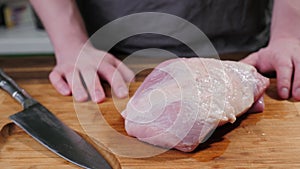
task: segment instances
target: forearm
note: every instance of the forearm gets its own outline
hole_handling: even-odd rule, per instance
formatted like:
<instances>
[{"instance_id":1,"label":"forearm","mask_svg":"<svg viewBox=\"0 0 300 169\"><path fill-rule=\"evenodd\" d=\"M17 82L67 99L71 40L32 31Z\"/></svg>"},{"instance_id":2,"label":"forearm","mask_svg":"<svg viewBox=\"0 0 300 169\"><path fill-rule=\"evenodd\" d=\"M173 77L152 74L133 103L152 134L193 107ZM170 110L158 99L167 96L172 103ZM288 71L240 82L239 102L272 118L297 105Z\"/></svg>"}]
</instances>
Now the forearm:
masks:
<instances>
[{"instance_id":1,"label":"forearm","mask_svg":"<svg viewBox=\"0 0 300 169\"><path fill-rule=\"evenodd\" d=\"M31 3L42 21L47 32L50 38L54 48L56 55L66 55L66 49L80 49L84 43L88 40L88 38L82 17L81 16L74 0L30 0Z\"/></svg>"},{"instance_id":2,"label":"forearm","mask_svg":"<svg viewBox=\"0 0 300 169\"><path fill-rule=\"evenodd\" d=\"M275 0L274 3L273 14L272 18L271 31L271 41L280 38L298 38L300 41L300 20L299 22L300 16L300 1L298 0Z\"/></svg>"}]
</instances>

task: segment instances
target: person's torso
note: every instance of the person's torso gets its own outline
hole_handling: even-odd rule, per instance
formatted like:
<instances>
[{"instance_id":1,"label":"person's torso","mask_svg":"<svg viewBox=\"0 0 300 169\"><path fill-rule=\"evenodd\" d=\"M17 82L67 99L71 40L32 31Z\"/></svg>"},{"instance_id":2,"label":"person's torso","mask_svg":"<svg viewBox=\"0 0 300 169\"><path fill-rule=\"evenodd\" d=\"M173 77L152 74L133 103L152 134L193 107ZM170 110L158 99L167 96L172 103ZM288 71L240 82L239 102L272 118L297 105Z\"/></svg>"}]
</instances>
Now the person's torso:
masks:
<instances>
[{"instance_id":1,"label":"person's torso","mask_svg":"<svg viewBox=\"0 0 300 169\"><path fill-rule=\"evenodd\" d=\"M107 23L124 16L131 14L143 12L159 12L171 14L185 19L198 27L210 40L219 53L224 53L244 51L253 51L265 45L269 38L269 31L272 0L187 0L183 1L175 0L163 0L159 1L155 0L79 0L78 2L89 33L91 35ZM138 35L128 38L117 44L117 46L113 49L119 52L128 54L141 49L150 48L160 48L169 50L178 55L190 56L194 55L184 44L169 37L165 36L149 34Z\"/></svg>"}]
</instances>

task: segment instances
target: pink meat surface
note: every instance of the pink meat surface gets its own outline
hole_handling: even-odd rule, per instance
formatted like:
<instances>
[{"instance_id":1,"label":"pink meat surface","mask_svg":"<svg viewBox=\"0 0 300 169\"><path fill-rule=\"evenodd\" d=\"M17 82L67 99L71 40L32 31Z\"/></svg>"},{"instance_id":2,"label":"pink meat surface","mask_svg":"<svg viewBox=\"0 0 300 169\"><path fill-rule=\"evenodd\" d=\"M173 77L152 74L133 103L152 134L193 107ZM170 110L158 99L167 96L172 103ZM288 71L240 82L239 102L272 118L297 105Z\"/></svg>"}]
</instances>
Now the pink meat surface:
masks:
<instances>
[{"instance_id":1,"label":"pink meat surface","mask_svg":"<svg viewBox=\"0 0 300 169\"><path fill-rule=\"evenodd\" d=\"M239 62L227 61L221 61L216 59L198 58L180 58L166 61L157 66L145 80L128 103L122 115L125 119L125 127L128 134L137 138L142 141L155 145L167 148L174 148L186 152L193 151L200 143L204 142L217 127L228 122L234 123L236 117L244 113L254 105L261 111L262 105L256 103L262 96L263 93L269 84L269 80L258 73L254 67Z\"/></svg>"}]
</instances>

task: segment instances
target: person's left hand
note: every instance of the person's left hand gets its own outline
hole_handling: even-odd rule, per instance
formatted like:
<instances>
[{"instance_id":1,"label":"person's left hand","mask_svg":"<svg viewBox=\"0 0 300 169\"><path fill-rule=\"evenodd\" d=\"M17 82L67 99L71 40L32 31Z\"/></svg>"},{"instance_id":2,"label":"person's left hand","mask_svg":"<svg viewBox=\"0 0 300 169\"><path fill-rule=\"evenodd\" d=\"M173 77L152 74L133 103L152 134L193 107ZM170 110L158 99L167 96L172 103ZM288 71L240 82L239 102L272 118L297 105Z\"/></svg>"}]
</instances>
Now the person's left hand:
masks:
<instances>
[{"instance_id":1,"label":"person's left hand","mask_svg":"<svg viewBox=\"0 0 300 169\"><path fill-rule=\"evenodd\" d=\"M268 46L259 50L259 51L251 54L241 61L242 62L255 66L259 72L264 73L268 73L276 71L277 81L277 89L279 96L283 99L287 99L291 96L296 100L300 100L300 40L295 38L279 38L281 39L271 40Z\"/></svg>"}]
</instances>

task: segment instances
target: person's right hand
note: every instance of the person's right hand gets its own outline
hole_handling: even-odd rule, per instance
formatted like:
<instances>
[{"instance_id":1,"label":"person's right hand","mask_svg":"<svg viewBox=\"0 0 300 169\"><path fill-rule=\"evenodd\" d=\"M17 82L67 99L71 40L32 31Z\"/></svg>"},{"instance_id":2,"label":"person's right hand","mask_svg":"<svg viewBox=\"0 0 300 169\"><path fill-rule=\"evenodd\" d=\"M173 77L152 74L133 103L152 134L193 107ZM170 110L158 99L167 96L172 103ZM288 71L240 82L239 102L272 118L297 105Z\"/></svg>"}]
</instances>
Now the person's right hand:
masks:
<instances>
[{"instance_id":1,"label":"person's right hand","mask_svg":"<svg viewBox=\"0 0 300 169\"><path fill-rule=\"evenodd\" d=\"M57 60L57 64L52 71L49 76L51 82L57 91L63 95L68 95L72 94L76 101L82 102L83 101L87 101L89 99L89 95L92 100L97 103L102 102L105 98L105 94L103 88L101 84L100 79L106 80L110 84L113 91L117 97L122 98L126 97L128 94L128 88L125 82L131 82L134 78L134 73L123 63L112 55L106 52L98 50L90 46L85 48L81 51L75 50L69 50L56 55ZM86 85L87 91L85 88Z\"/></svg>"}]
</instances>

